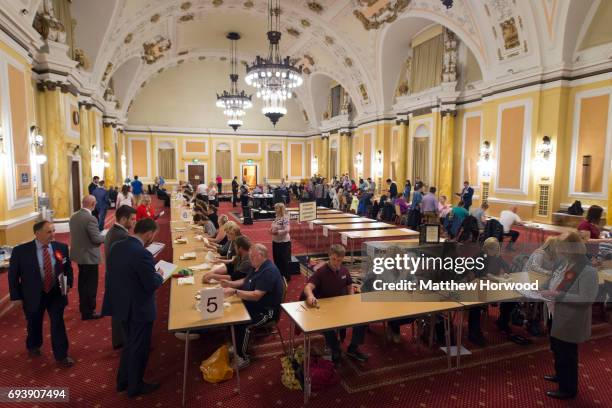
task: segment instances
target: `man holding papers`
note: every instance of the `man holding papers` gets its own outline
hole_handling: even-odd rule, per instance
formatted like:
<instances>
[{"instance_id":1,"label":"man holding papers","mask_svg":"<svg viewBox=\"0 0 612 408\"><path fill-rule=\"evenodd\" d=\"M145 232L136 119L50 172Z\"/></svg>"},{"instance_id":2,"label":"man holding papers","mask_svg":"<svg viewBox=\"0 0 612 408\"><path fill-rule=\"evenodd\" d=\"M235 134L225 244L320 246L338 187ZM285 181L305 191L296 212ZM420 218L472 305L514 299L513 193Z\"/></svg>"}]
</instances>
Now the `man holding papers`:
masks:
<instances>
[{"instance_id":1,"label":"man holding papers","mask_svg":"<svg viewBox=\"0 0 612 408\"><path fill-rule=\"evenodd\" d=\"M156 318L156 305L155 292L163 284L163 278L156 270L153 255L145 248L153 241L158 229L157 224L151 219L147 218L137 222L134 228L134 235L115 243L112 247L109 255L107 269L107 290L103 304L103 313L119 320L126 336L117 377L117 392L128 391L129 398L152 392L159 388L159 383L145 383L143 377L149 355L153 323Z\"/></svg>"},{"instance_id":2,"label":"man holding papers","mask_svg":"<svg viewBox=\"0 0 612 408\"><path fill-rule=\"evenodd\" d=\"M116 223L109 230L105 237L104 246L105 244L105 261L106 265L105 286L105 299L108 295L109 273L108 263L109 265L109 255L113 244L123 240L129 236L129 232L134 226L136 222L136 211L133 207L126 205L121 205L116 211L115 215ZM112 316L112 345L114 349L118 349L122 347L124 343L124 334L121 327L121 321Z\"/></svg>"},{"instance_id":3,"label":"man holding papers","mask_svg":"<svg viewBox=\"0 0 612 408\"><path fill-rule=\"evenodd\" d=\"M27 331L26 346L30 358L42 356L40 349L43 343L42 325L45 311L50 315L51 341L54 357L59 364L64 367L71 367L75 361L67 355L69 345L64 322L64 309L67 304L67 291L73 284L73 276L71 262L68 255L68 247L64 244L54 241L55 227L48 221L44 220L34 224L33 230L36 237L33 241L14 247L10 261L9 278L10 299L14 302L22 305L27 322Z\"/></svg>"}]
</instances>

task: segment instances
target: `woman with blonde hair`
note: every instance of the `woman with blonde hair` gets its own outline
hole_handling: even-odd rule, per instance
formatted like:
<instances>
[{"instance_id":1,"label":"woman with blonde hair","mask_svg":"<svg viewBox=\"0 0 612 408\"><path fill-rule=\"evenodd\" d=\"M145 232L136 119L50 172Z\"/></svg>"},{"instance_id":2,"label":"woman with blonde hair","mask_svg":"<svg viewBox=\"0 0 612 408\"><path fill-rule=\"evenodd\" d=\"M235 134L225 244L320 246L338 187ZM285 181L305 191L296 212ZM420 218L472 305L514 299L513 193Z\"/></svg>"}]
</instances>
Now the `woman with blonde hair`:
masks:
<instances>
[{"instance_id":1,"label":"woman with blonde hair","mask_svg":"<svg viewBox=\"0 0 612 408\"><path fill-rule=\"evenodd\" d=\"M137 209L137 221L140 221L142 219L149 218L155 220L162 214L155 215L155 211L151 203L151 198L148 194L144 194L141 199L140 204Z\"/></svg>"},{"instance_id":2,"label":"woman with blonde hair","mask_svg":"<svg viewBox=\"0 0 612 408\"><path fill-rule=\"evenodd\" d=\"M217 192L217 188L215 183L211 181L209 185L208 192L208 199L209 203L211 203L215 205L219 205L218 204L216 200Z\"/></svg>"},{"instance_id":3,"label":"woman with blonde hair","mask_svg":"<svg viewBox=\"0 0 612 408\"><path fill-rule=\"evenodd\" d=\"M288 281L290 280L290 273L289 269L291 260L291 244L289 232L290 230L290 220L283 203L278 203L274 206L276 215L274 220L271 224L270 233L272 235L273 255L274 262L284 278Z\"/></svg>"},{"instance_id":4,"label":"woman with blonde hair","mask_svg":"<svg viewBox=\"0 0 612 408\"><path fill-rule=\"evenodd\" d=\"M219 218L219 228L217 229L217 233L215 237L207 240L209 241L204 245L206 249L217 251L226 243L228 239L227 236L226 231L224 227L228 222L229 220L227 215L221 215Z\"/></svg>"}]
</instances>

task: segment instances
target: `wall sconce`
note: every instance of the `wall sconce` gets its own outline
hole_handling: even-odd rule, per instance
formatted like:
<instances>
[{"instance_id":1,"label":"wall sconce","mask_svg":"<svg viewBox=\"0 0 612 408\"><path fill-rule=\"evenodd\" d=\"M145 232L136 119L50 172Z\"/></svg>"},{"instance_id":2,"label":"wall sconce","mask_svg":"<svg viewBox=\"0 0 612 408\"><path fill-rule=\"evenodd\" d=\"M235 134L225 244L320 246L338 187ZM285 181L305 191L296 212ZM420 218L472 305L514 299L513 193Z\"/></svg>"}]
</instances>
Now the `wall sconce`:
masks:
<instances>
[{"instance_id":1,"label":"wall sconce","mask_svg":"<svg viewBox=\"0 0 612 408\"><path fill-rule=\"evenodd\" d=\"M44 144L44 138L40 133L40 129L35 125L30 127L30 142L32 154L34 156L36 163L40 164L44 164L47 160L46 156L42 151Z\"/></svg>"},{"instance_id":2,"label":"wall sconce","mask_svg":"<svg viewBox=\"0 0 612 408\"><path fill-rule=\"evenodd\" d=\"M363 172L363 155L361 152L357 152L359 153L355 156L355 167L357 171L357 177L361 177L361 176Z\"/></svg>"},{"instance_id":3,"label":"wall sconce","mask_svg":"<svg viewBox=\"0 0 612 408\"><path fill-rule=\"evenodd\" d=\"M318 166L318 157L315 155L312 160L311 165L311 170L313 175L316 175L318 172L319 171Z\"/></svg>"},{"instance_id":4,"label":"wall sconce","mask_svg":"<svg viewBox=\"0 0 612 408\"><path fill-rule=\"evenodd\" d=\"M481 148L480 153L480 157L477 165L478 165L482 177L490 177L493 165L491 158L492 151L491 146L489 141L484 141Z\"/></svg>"},{"instance_id":5,"label":"wall sconce","mask_svg":"<svg viewBox=\"0 0 612 408\"><path fill-rule=\"evenodd\" d=\"M536 156L534 162L533 161L534 170L540 173L540 176L544 178L550 177L552 169L550 158L552 151L552 144L550 136L544 136L541 142L537 144L536 151Z\"/></svg>"},{"instance_id":6,"label":"wall sconce","mask_svg":"<svg viewBox=\"0 0 612 408\"><path fill-rule=\"evenodd\" d=\"M375 165L376 163L375 169L376 175L377 177L382 178L383 174L383 152L379 149L375 154Z\"/></svg>"},{"instance_id":7,"label":"wall sconce","mask_svg":"<svg viewBox=\"0 0 612 408\"><path fill-rule=\"evenodd\" d=\"M540 142L536 148L536 158L540 158L544 160L549 160L550 156L552 152L552 145L551 138L548 136L544 136L542 140L542 142Z\"/></svg>"}]
</instances>

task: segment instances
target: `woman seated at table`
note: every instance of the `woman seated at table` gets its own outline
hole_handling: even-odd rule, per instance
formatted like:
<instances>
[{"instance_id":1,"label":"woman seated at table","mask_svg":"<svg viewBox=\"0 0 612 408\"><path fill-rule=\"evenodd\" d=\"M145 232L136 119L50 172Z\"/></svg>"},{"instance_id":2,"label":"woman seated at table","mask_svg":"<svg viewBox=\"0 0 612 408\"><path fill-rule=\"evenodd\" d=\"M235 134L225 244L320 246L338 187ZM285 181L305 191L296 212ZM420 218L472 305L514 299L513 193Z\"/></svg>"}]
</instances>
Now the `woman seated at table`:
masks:
<instances>
[{"instance_id":1,"label":"woman seated at table","mask_svg":"<svg viewBox=\"0 0 612 408\"><path fill-rule=\"evenodd\" d=\"M215 254L227 241L227 235L224 227L228 220L227 215L222 215L219 219L220 226L217 230L216 236L213 238L207 238L207 241L204 242L204 248L208 250L215 251Z\"/></svg>"},{"instance_id":2,"label":"woman seated at table","mask_svg":"<svg viewBox=\"0 0 612 408\"><path fill-rule=\"evenodd\" d=\"M216 229L219 229L219 225L217 211L217 207L213 205L210 205L208 209L207 215L212 222Z\"/></svg>"},{"instance_id":3,"label":"woman seated at table","mask_svg":"<svg viewBox=\"0 0 612 408\"><path fill-rule=\"evenodd\" d=\"M194 224L198 225L203 227L207 238L214 238L216 235L216 230L213 224L207 216L202 214L194 214L193 219Z\"/></svg>"},{"instance_id":4,"label":"woman seated at table","mask_svg":"<svg viewBox=\"0 0 612 408\"><path fill-rule=\"evenodd\" d=\"M592 239L599 239L601 235L600 231L599 226L603 212L603 208L597 205L591 205L587 211L586 218L580 222L577 229L580 234L585 240Z\"/></svg>"},{"instance_id":5,"label":"woman seated at table","mask_svg":"<svg viewBox=\"0 0 612 408\"><path fill-rule=\"evenodd\" d=\"M209 184L208 193L208 199L210 203L214 203L215 204L217 203L216 199L218 191L215 183L211 181Z\"/></svg>"},{"instance_id":6,"label":"woman seated at table","mask_svg":"<svg viewBox=\"0 0 612 408\"><path fill-rule=\"evenodd\" d=\"M233 221L228 221L224 226L227 238L226 242L218 248L217 252L219 255L219 260L222 260L222 258L230 259L233 255L233 250L232 243L237 237L242 235L239 225Z\"/></svg>"},{"instance_id":7,"label":"woman seated at table","mask_svg":"<svg viewBox=\"0 0 612 408\"><path fill-rule=\"evenodd\" d=\"M155 216L155 211L151 203L151 199L149 195L145 194L141 200L141 204L137 208L137 212L136 217L138 222L142 219L148 218L156 220L161 214Z\"/></svg>"},{"instance_id":8,"label":"woman seated at table","mask_svg":"<svg viewBox=\"0 0 612 408\"><path fill-rule=\"evenodd\" d=\"M251 243L247 237L243 236L238 236L233 242L235 256L233 256L232 262L227 264L223 263L214 265L210 271L204 274L202 281L204 283L209 283L213 279L218 281L227 280L231 280L233 281L245 278L253 269L248 255L251 247Z\"/></svg>"}]
</instances>

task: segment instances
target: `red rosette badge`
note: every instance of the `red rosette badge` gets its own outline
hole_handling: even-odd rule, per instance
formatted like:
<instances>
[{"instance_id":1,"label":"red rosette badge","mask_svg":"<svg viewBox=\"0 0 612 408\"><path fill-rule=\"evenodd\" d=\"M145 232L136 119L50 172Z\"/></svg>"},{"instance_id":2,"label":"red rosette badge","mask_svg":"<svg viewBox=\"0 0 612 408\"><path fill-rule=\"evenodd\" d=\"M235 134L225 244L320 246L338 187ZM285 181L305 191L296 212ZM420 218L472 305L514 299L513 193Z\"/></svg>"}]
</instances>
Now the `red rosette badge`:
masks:
<instances>
[{"instance_id":1,"label":"red rosette badge","mask_svg":"<svg viewBox=\"0 0 612 408\"><path fill-rule=\"evenodd\" d=\"M58 262L63 263L64 259L63 255L61 251L56 249L54 252L55 257Z\"/></svg>"}]
</instances>

